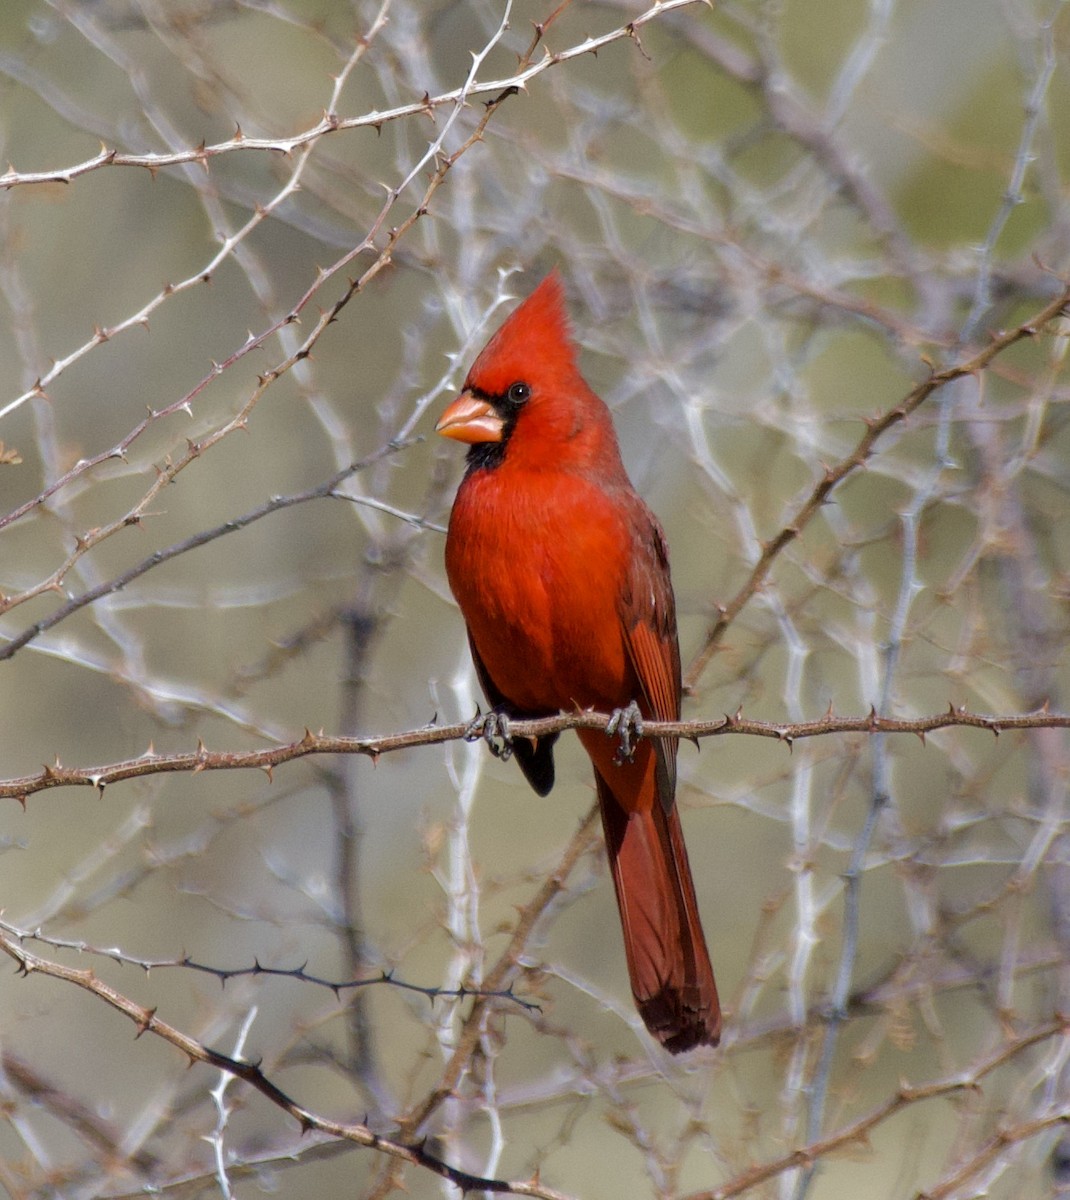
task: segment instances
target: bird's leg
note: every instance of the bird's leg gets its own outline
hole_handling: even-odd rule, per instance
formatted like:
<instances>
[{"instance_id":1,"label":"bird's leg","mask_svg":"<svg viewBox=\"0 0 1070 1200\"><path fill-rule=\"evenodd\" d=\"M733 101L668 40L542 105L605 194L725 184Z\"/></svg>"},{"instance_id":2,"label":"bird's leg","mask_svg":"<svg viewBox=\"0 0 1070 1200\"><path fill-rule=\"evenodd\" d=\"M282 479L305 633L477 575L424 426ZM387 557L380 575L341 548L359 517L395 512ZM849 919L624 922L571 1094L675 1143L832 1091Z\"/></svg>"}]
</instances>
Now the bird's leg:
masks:
<instances>
[{"instance_id":1,"label":"bird's leg","mask_svg":"<svg viewBox=\"0 0 1070 1200\"><path fill-rule=\"evenodd\" d=\"M643 735L643 718L636 701L632 700L626 708L619 708L614 710L606 726L606 734L610 737L619 736L619 744L614 761L617 766L633 760L635 741Z\"/></svg>"},{"instance_id":2,"label":"bird's leg","mask_svg":"<svg viewBox=\"0 0 1070 1200\"><path fill-rule=\"evenodd\" d=\"M476 715L466 728L464 736L468 743L483 739L494 757L507 761L514 754L509 719L505 712L499 709L493 709L485 714L477 711Z\"/></svg>"}]
</instances>

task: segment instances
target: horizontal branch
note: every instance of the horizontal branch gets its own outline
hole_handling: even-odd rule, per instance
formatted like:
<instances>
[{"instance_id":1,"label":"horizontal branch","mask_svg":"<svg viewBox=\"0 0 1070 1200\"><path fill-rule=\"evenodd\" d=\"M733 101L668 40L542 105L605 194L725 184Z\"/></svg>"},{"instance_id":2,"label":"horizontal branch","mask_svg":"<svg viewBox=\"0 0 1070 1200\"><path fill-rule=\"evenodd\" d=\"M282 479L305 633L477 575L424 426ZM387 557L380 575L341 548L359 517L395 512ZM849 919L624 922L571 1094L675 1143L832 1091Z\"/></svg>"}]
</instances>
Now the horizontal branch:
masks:
<instances>
[{"instance_id":1,"label":"horizontal branch","mask_svg":"<svg viewBox=\"0 0 1070 1200\"><path fill-rule=\"evenodd\" d=\"M102 792L106 786L134 778L167 773L260 769L271 777L276 766L318 754L360 754L376 759L389 752L462 740L480 740L482 734L473 734L470 721L441 725L434 721L417 729L374 737L345 737L307 731L291 743L250 751L209 751L199 739L196 750L158 755L151 746L140 756L99 766L78 768L63 767L58 759L35 774L0 781L0 798L13 798L24 804L30 795L57 787L86 786ZM745 718L740 711L720 718L670 722L646 721L641 736L696 739L733 734L767 738L791 745L797 740L835 734L913 734L923 739L932 732L959 727L985 730L996 736L1005 731L1044 728L1070 728L1070 715L1051 712L1046 705L1033 713L996 716L969 712L965 707L950 706L946 712L913 718L881 717L873 710L862 716L837 716L830 710L822 719L806 722L782 723ZM572 729L606 730L611 715L587 711L510 722L510 737L532 739Z\"/></svg>"},{"instance_id":2,"label":"horizontal branch","mask_svg":"<svg viewBox=\"0 0 1070 1200\"><path fill-rule=\"evenodd\" d=\"M138 968L147 974L167 969L181 969L212 976L223 985L235 978L252 977L283 978L329 990L338 1000L344 992L376 986L385 986L422 995L430 1002L440 999L460 1000L474 998L506 1000L531 1013L541 1012L540 1005L520 998L510 987L490 989L467 985L451 988L423 985L398 977L392 970L380 969L362 978L332 979L316 975L307 969L307 962L289 968L264 965L256 958L251 965L240 967L220 967L198 961L188 955L165 959L146 959L129 954L117 947L100 947L79 939L67 939L45 934L40 928L23 929L0 918L0 933L16 940L21 945L28 941L38 942L54 949L71 950L80 955L106 958L119 965Z\"/></svg>"}]
</instances>

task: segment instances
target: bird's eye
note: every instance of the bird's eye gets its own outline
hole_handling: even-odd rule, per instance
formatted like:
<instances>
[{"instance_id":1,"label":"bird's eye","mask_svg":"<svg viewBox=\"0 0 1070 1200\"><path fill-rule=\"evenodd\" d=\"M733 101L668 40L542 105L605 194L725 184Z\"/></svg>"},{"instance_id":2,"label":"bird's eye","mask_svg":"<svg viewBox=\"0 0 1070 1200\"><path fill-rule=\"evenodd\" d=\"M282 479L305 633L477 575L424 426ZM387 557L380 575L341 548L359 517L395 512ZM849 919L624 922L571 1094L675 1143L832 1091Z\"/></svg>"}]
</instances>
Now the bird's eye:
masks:
<instances>
[{"instance_id":1,"label":"bird's eye","mask_svg":"<svg viewBox=\"0 0 1070 1200\"><path fill-rule=\"evenodd\" d=\"M531 392L530 386L523 382L516 382L509 387L507 394L507 399L511 404L518 405L522 404L530 398Z\"/></svg>"}]
</instances>

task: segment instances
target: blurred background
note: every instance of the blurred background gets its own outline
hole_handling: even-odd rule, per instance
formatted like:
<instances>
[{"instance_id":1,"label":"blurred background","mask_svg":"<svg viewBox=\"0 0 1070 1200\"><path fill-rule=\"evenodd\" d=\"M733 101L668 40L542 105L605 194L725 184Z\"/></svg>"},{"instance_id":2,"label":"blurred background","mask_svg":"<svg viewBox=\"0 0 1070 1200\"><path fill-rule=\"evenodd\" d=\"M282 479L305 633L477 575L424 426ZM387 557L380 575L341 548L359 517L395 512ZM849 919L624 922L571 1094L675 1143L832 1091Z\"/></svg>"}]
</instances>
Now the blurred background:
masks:
<instances>
[{"instance_id":1,"label":"blurred background","mask_svg":"<svg viewBox=\"0 0 1070 1200\"><path fill-rule=\"evenodd\" d=\"M1070 265L1070 11L1057 0L852 0L646 4L644 0L6 0L0 17L0 534L0 775L7 784L50 763L89 772L142 755L264 750L314 732L380 736L470 718L480 697L442 567L443 531L464 455L431 431L484 340L548 269L561 268L586 376L613 409L630 475L667 528L680 616L689 719L734 713L787 724L835 714L919 717L958 706L1003 717L1066 704L1070 548L1067 329L1056 322L894 422L814 512L813 489L933 369L963 361L1058 297ZM158 771L107 786L54 788L0 801L0 938L0 1185L10 1197L459 1195L431 1171L296 1121L253 1089L138 1029L107 1000L115 993L212 1050L260 1062L265 1076L317 1118L366 1126L487 1179L532 1181L532 1196L1029 1197L1070 1187L1070 1040L1055 1014L1070 1012L1070 756L1063 731L991 732L959 728L920 737L833 733L793 743L737 735L681 745L679 801L727 1019L723 1047L670 1060L645 1034L632 1005L585 756L564 736L554 793L539 801L514 766L460 741L367 757L317 754L274 770ZM800 533L756 576L764 544L797 523ZM517 998L457 994L488 979ZM18 974L20 950L61 969Z\"/></svg>"}]
</instances>

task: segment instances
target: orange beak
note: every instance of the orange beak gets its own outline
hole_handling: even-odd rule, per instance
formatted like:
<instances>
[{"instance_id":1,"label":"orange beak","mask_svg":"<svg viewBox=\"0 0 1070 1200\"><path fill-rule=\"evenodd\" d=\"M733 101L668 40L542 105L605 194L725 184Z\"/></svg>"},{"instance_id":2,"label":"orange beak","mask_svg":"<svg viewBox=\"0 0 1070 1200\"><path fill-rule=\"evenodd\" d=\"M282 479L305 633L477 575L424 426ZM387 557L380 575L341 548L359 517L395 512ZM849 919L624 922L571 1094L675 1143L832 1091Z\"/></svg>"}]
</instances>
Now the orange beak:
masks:
<instances>
[{"instance_id":1,"label":"orange beak","mask_svg":"<svg viewBox=\"0 0 1070 1200\"><path fill-rule=\"evenodd\" d=\"M465 391L447 407L436 424L435 431L441 435L467 444L501 442L503 435L503 422L489 402Z\"/></svg>"}]
</instances>

